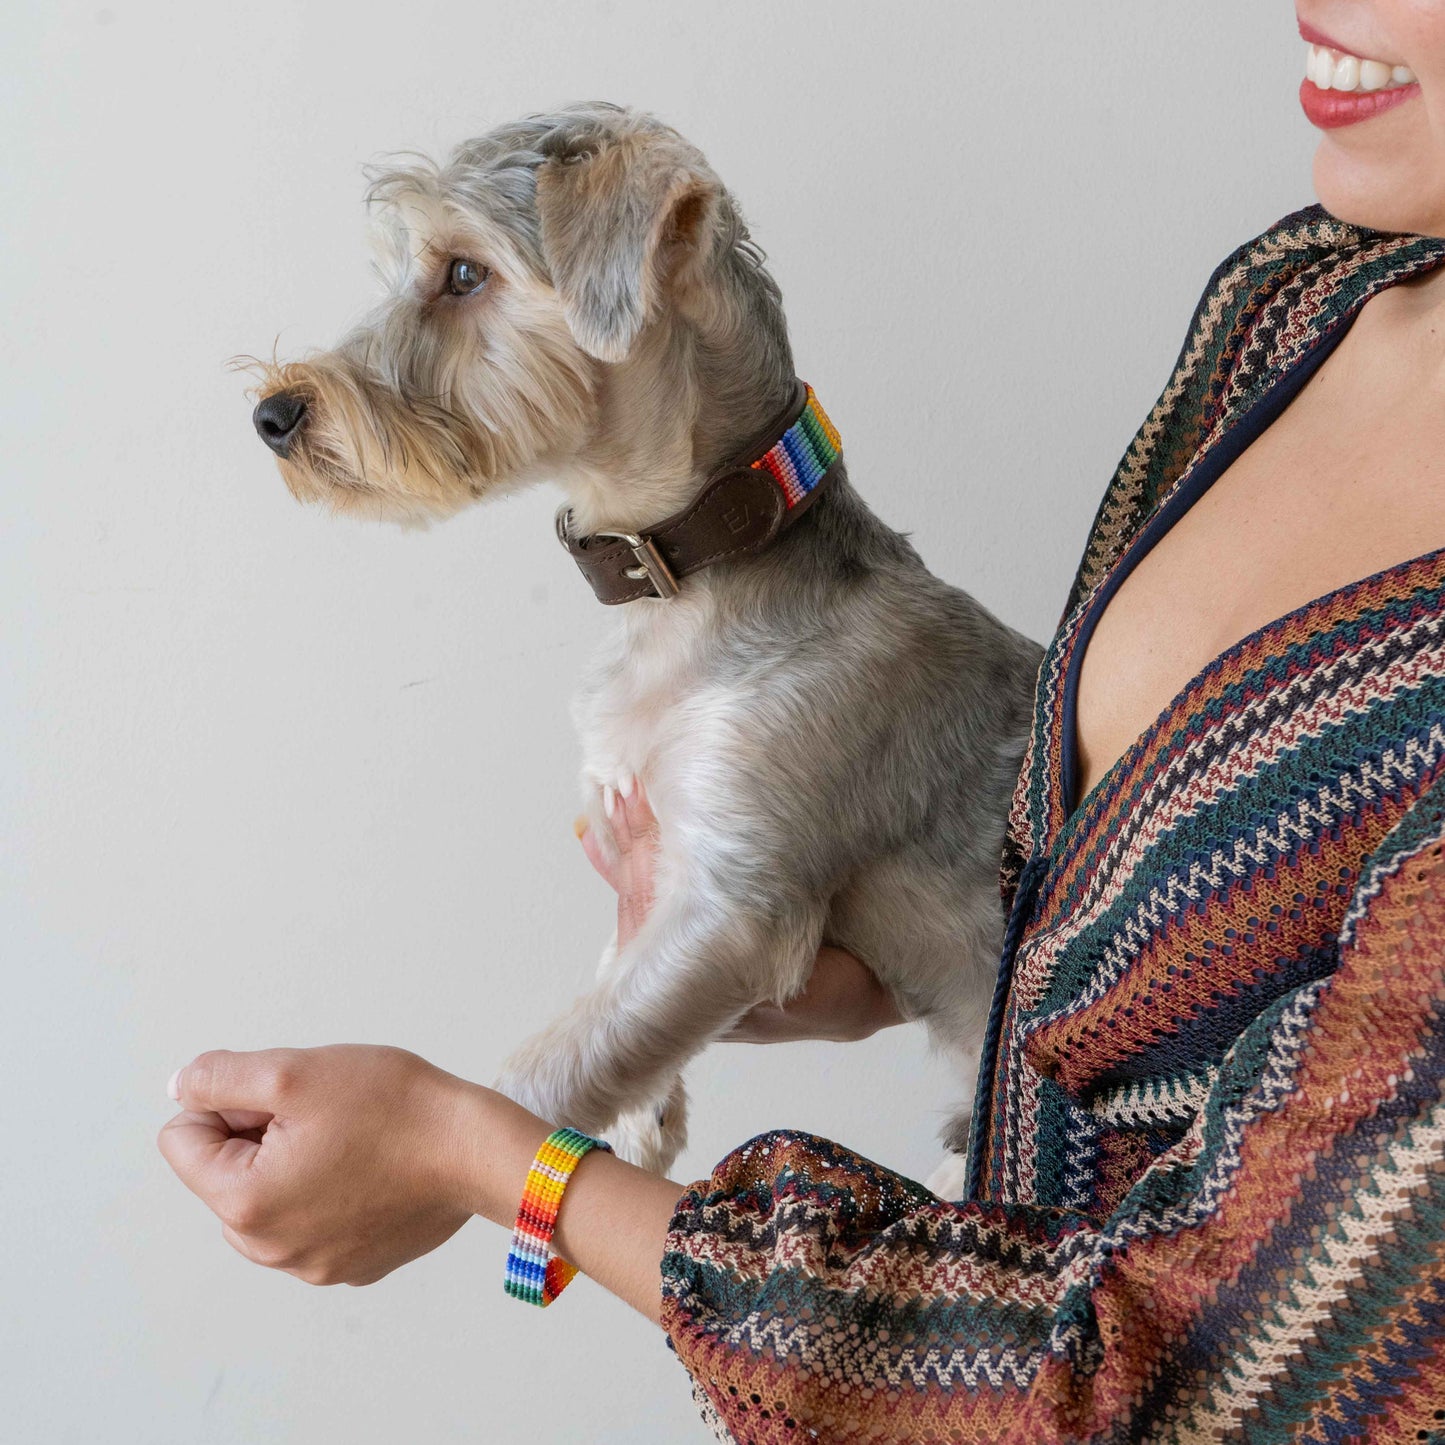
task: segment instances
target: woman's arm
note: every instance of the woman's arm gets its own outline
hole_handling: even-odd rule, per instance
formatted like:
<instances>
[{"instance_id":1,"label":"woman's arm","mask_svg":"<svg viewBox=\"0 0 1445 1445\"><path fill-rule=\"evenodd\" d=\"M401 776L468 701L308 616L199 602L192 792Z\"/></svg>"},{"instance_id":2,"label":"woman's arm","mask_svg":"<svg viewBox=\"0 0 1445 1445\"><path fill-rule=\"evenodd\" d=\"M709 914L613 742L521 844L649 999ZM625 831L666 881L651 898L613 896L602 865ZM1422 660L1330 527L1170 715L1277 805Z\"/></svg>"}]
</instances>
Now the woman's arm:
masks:
<instances>
[{"instance_id":1,"label":"woman's arm","mask_svg":"<svg viewBox=\"0 0 1445 1445\"><path fill-rule=\"evenodd\" d=\"M1352 1437L1419 1439L1439 1429L1445 1360L1445 779L1408 814L1362 874L1335 973L1275 1002L1235 1042L1188 1138L1156 1160L1108 1221L1028 1206L950 1204L830 1143L798 1135L766 1135L735 1151L708 1180L685 1191L602 1155L584 1158L560 1210L559 1252L652 1319L660 1316L680 1359L738 1438L749 1438L762 1410L833 1439L1004 1438L1036 1441L1211 1438L1268 1400L1283 1434L1348 1428ZM509 1225L529 1162L549 1123L402 1050L345 1044L321 1049L204 1054L180 1072L175 1091L186 1109L161 1130L161 1152L222 1220L226 1238L248 1258L315 1283L369 1283L441 1243L475 1212Z\"/></svg>"},{"instance_id":2,"label":"woman's arm","mask_svg":"<svg viewBox=\"0 0 1445 1445\"><path fill-rule=\"evenodd\" d=\"M205 1052L177 1073L170 1090L184 1108L161 1129L158 1147L179 1176L221 1219L224 1238L246 1258L314 1284L369 1284L441 1244L475 1213L509 1229L515 1219L529 1165L553 1126L494 1091L449 1074L405 1049L349 1044L321 1048ZM659 1319L662 1243L682 1188L600 1152L583 1159L567 1189L554 1241L560 1254L655 1322ZM504 1254L498 1251L496 1287L500 1291Z\"/></svg>"},{"instance_id":3,"label":"woman's arm","mask_svg":"<svg viewBox=\"0 0 1445 1445\"><path fill-rule=\"evenodd\" d=\"M1445 1427L1445 779L1412 810L1362 873L1333 975L1300 987L1262 1012L1231 1047L1187 1137L1155 1160L1109 1219L1015 1203L952 1204L832 1143L800 1134L767 1134L738 1149L684 1196L666 1245L663 1324L681 1361L735 1439L793 1439L767 1422L782 1418L831 1440L951 1439L1065 1442L1323 1439L1434 1440Z\"/></svg>"},{"instance_id":4,"label":"woman's arm","mask_svg":"<svg viewBox=\"0 0 1445 1445\"><path fill-rule=\"evenodd\" d=\"M224 1237L244 1256L312 1283L368 1284L442 1243L474 1213L510 1228L536 1148L555 1127L500 1094L440 1070L405 1049L340 1044L322 1049L204 1053L173 1077L171 1093L185 1108L160 1131L159 1148L183 1180L222 1220ZM670 1221L683 1189L601 1152L583 1159L568 1187L554 1242L561 1255L656 1323L661 1307L659 1266ZM901 1020L890 998L863 964L842 950L824 947L804 993L784 1007L762 1006L743 1019L730 1037L757 1043L789 1039L858 1039ZM587 855L619 893L618 936L624 944L651 908L657 825L640 790L615 808L613 830L618 849L606 856L584 832Z\"/></svg>"},{"instance_id":5,"label":"woman's arm","mask_svg":"<svg viewBox=\"0 0 1445 1445\"><path fill-rule=\"evenodd\" d=\"M609 1154L594 1150L579 1163L568 1185L552 1243L558 1254L656 1324L660 1321L661 1294L660 1265L669 1224L684 1186L647 1173ZM454 1189L473 1211L508 1229L513 1224L529 1165L552 1126L491 1089L458 1081L463 1087L455 1105Z\"/></svg>"}]
</instances>

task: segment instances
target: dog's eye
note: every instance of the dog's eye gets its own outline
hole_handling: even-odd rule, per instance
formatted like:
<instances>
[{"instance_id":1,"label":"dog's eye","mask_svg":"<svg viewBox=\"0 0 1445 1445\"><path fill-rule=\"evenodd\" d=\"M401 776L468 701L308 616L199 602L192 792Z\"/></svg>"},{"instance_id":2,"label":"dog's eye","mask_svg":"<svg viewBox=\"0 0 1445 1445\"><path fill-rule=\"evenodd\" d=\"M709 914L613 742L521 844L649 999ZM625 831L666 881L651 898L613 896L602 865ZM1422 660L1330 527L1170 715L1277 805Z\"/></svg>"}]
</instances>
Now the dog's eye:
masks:
<instances>
[{"instance_id":1,"label":"dog's eye","mask_svg":"<svg viewBox=\"0 0 1445 1445\"><path fill-rule=\"evenodd\" d=\"M479 289L486 283L491 273L489 268L469 260L458 258L451 262L448 279L448 289L452 295L467 295Z\"/></svg>"}]
</instances>

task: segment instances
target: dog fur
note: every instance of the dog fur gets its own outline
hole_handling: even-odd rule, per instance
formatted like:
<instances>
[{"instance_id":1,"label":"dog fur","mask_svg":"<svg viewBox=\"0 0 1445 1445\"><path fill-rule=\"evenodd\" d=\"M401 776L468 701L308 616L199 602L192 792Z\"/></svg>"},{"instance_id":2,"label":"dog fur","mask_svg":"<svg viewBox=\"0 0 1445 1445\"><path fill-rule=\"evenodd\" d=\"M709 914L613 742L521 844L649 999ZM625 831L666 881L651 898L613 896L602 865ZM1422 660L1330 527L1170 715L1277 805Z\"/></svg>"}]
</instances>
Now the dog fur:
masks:
<instances>
[{"instance_id":1,"label":"dog fur","mask_svg":"<svg viewBox=\"0 0 1445 1445\"><path fill-rule=\"evenodd\" d=\"M609 1136L624 1157L665 1172L685 1140L684 1064L760 1001L787 1001L804 987L820 942L842 945L870 964L906 1017L923 1020L970 1085L996 970L1003 923L997 881L1006 811L1024 752L1041 649L928 572L908 542L871 513L840 470L807 513L764 554L690 575L675 600L644 599L619 607L612 639L591 664L576 705L587 816L606 850L613 848L608 802L641 777L661 826L656 905L636 939L605 951L596 988L510 1059L497 1086L545 1118ZM305 416L281 448L280 472L296 498L345 512L414 522L444 517L475 501L546 479L562 487L576 532L645 531L689 502L712 472L781 411L795 378L780 295L730 196L697 149L649 115L594 103L513 123L460 146L445 163L390 167L372 176L387 290L383 304L333 350L261 370L259 393L304 402ZM453 295L457 259L487 278L475 292ZM961 1148L966 1108L945 1136ZM938 1187L957 1193L957 1168Z\"/></svg>"}]
</instances>

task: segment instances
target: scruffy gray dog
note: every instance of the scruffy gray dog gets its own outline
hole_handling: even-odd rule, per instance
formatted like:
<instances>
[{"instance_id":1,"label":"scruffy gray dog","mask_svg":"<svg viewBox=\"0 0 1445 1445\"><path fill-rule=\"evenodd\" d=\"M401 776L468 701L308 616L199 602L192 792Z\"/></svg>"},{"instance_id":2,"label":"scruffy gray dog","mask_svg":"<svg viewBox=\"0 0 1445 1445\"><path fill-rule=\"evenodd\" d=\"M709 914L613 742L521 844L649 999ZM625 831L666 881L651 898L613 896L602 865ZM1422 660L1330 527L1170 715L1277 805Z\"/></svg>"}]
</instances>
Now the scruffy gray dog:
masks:
<instances>
[{"instance_id":1,"label":"scruffy gray dog","mask_svg":"<svg viewBox=\"0 0 1445 1445\"><path fill-rule=\"evenodd\" d=\"M788 1000L803 988L821 941L835 942L869 963L906 1017L922 1019L971 1082L1003 932L997 880L1006 810L1023 755L1040 649L928 572L908 542L873 516L836 461L804 506L787 509L771 476L746 466L775 443L801 405L780 297L732 199L696 148L650 116L598 103L506 125L456 149L446 164L389 169L372 177L388 264L386 300L335 349L285 366L264 366L255 421L293 495L349 513L414 521L447 516L477 500L547 479L566 493L559 529L603 600L628 600L577 701L588 821L608 850L613 801L642 778L662 832L655 908L627 948L607 947L596 988L510 1059L498 1087L546 1118L609 1137L624 1157L665 1172L686 1140L682 1067L758 1002ZM934 1178L941 1193L959 1192L957 1156ZM946 1136L959 1149L967 1111Z\"/></svg>"}]
</instances>

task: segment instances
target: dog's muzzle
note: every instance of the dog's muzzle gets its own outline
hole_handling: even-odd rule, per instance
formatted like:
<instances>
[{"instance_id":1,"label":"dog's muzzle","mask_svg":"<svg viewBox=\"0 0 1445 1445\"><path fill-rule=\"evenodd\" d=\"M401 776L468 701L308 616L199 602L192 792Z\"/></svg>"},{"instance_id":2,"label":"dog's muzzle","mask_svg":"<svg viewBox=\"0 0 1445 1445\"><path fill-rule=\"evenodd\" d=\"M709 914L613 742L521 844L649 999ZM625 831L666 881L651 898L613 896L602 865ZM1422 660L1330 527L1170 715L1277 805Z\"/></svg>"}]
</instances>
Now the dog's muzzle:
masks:
<instances>
[{"instance_id":1,"label":"dog's muzzle","mask_svg":"<svg viewBox=\"0 0 1445 1445\"><path fill-rule=\"evenodd\" d=\"M259 436L272 451L284 459L288 456L290 449L301 429L307 412L307 404L303 398L292 392L281 391L265 398L257 405L253 413L253 424Z\"/></svg>"}]
</instances>

